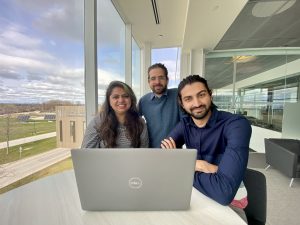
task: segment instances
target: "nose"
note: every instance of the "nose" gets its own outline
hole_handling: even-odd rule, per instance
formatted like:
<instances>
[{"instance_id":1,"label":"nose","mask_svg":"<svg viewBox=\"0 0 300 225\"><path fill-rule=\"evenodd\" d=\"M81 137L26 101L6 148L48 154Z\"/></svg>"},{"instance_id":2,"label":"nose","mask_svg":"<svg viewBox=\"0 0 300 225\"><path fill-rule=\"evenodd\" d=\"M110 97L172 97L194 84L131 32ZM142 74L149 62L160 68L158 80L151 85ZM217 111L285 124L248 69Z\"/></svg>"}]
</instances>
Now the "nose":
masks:
<instances>
[{"instance_id":1,"label":"nose","mask_svg":"<svg viewBox=\"0 0 300 225\"><path fill-rule=\"evenodd\" d=\"M154 81L155 86L156 84L160 84L160 79L158 78L157 77Z\"/></svg>"},{"instance_id":2,"label":"nose","mask_svg":"<svg viewBox=\"0 0 300 225\"><path fill-rule=\"evenodd\" d=\"M125 96L121 96L119 99L119 101L123 102L124 100L125 102L126 97Z\"/></svg>"},{"instance_id":3,"label":"nose","mask_svg":"<svg viewBox=\"0 0 300 225\"><path fill-rule=\"evenodd\" d=\"M192 102L192 106L195 107L199 107L202 103L200 99L198 98L194 98Z\"/></svg>"}]
</instances>

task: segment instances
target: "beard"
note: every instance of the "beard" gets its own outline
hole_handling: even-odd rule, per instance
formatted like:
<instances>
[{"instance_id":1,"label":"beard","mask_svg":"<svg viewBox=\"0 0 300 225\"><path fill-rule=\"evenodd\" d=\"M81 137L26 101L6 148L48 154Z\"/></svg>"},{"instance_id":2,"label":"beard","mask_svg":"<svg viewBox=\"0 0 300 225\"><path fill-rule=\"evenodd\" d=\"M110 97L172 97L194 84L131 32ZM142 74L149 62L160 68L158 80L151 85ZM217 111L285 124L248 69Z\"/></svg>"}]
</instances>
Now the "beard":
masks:
<instances>
[{"instance_id":1,"label":"beard","mask_svg":"<svg viewBox=\"0 0 300 225\"><path fill-rule=\"evenodd\" d=\"M152 90L154 94L158 94L158 95L162 94L166 91L167 87L168 86L159 85L157 85L153 87ZM156 89L156 87L159 87L159 89Z\"/></svg>"},{"instance_id":2,"label":"beard","mask_svg":"<svg viewBox=\"0 0 300 225\"><path fill-rule=\"evenodd\" d=\"M210 105L208 108L206 105L202 105L198 107L194 107L190 109L190 112L187 112L190 116L197 120L201 120L205 118L208 114L211 108ZM202 111L200 112L193 112L198 109L202 109Z\"/></svg>"}]
</instances>

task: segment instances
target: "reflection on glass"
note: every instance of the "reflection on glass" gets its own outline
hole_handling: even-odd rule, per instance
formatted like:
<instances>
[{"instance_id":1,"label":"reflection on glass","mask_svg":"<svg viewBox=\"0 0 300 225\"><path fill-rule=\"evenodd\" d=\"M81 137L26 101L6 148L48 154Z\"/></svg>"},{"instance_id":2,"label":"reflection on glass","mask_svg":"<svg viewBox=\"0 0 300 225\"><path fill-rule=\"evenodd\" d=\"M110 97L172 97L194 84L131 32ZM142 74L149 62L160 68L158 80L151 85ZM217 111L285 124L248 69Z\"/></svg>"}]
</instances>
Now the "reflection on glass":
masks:
<instances>
[{"instance_id":1,"label":"reflection on glass","mask_svg":"<svg viewBox=\"0 0 300 225\"><path fill-rule=\"evenodd\" d=\"M229 111L245 115L251 122L254 125L277 131L281 131L282 127L283 109L286 102L297 102L299 98L300 76L300 53L291 55L284 52L280 55L275 50L273 55L268 50L268 55L260 52L256 55L249 48L243 57L234 55L233 51L231 57L229 49L226 56L220 56L216 54L213 56L207 55L205 67L205 76L210 86L213 90L214 102L221 110Z\"/></svg>"}]
</instances>

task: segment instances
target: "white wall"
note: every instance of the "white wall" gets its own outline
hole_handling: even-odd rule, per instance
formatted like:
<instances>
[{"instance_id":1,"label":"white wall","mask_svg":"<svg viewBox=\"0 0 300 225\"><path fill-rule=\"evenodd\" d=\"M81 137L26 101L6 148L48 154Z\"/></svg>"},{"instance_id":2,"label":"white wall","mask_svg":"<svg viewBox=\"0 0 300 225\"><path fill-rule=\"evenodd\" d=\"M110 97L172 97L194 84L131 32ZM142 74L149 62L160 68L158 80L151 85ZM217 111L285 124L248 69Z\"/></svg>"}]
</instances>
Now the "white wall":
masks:
<instances>
[{"instance_id":1,"label":"white wall","mask_svg":"<svg viewBox=\"0 0 300 225\"><path fill-rule=\"evenodd\" d=\"M281 132L271 131L273 130L266 129L259 127L255 126L251 126L252 128L252 135L250 141L250 148L258 152L263 153L265 152L264 142L264 138L281 138Z\"/></svg>"},{"instance_id":2,"label":"white wall","mask_svg":"<svg viewBox=\"0 0 300 225\"><path fill-rule=\"evenodd\" d=\"M284 109L283 112L282 131L282 136L283 138L300 139L300 121L299 117L300 109L300 102L296 103L285 103Z\"/></svg>"}]
</instances>

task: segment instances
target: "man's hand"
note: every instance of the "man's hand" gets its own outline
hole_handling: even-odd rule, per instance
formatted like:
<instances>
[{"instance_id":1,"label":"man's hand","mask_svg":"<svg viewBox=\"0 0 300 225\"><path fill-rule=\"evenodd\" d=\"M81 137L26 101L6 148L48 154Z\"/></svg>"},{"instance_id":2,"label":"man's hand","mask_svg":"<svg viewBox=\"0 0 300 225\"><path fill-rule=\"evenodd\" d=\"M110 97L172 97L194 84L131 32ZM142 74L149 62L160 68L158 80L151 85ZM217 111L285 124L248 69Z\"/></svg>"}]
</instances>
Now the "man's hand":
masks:
<instances>
[{"instance_id":1,"label":"man's hand","mask_svg":"<svg viewBox=\"0 0 300 225\"><path fill-rule=\"evenodd\" d=\"M202 160L197 160L196 163L195 167L195 171L197 171L207 173L216 173L218 169L218 166L215 165L207 162L208 161ZM170 137L171 138L167 138L161 141L161 148L166 149L174 149L176 148L176 144L174 140Z\"/></svg>"},{"instance_id":2,"label":"man's hand","mask_svg":"<svg viewBox=\"0 0 300 225\"><path fill-rule=\"evenodd\" d=\"M213 164L208 163L207 161L201 160L197 160L196 163L195 167L195 171L197 171L207 173L216 173L218 169L218 166L217 166Z\"/></svg>"},{"instance_id":3,"label":"man's hand","mask_svg":"<svg viewBox=\"0 0 300 225\"><path fill-rule=\"evenodd\" d=\"M176 144L174 140L170 137L171 138L167 138L161 141L161 148L166 149L174 149L176 148Z\"/></svg>"}]
</instances>

